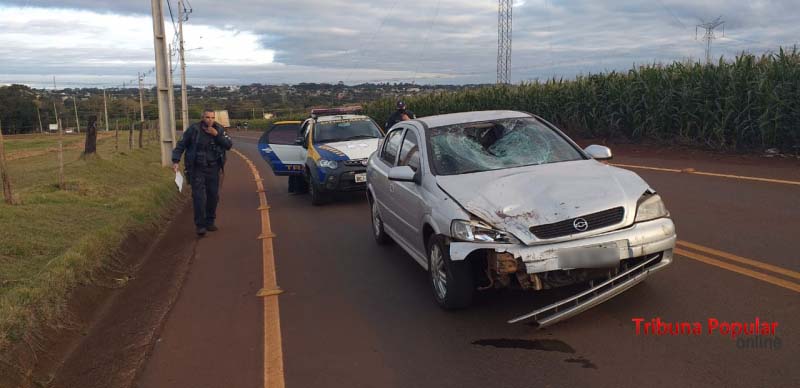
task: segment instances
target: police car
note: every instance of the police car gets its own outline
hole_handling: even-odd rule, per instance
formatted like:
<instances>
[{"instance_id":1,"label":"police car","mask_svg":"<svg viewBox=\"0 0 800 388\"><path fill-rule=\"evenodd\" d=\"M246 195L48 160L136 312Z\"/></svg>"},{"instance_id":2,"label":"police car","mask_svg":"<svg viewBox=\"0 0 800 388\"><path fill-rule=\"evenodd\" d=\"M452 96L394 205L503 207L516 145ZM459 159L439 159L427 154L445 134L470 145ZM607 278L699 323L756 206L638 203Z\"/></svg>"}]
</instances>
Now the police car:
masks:
<instances>
[{"instance_id":1,"label":"police car","mask_svg":"<svg viewBox=\"0 0 800 388\"><path fill-rule=\"evenodd\" d=\"M282 176L289 176L289 192L310 192L312 204L319 205L325 202L333 192L366 190L366 167L368 158L377 148L383 134L380 128L370 117L359 114L361 107L347 107L345 108L313 109L310 117L299 126L291 126L290 122L276 123L259 139L259 149L262 156L269 164L275 175Z\"/></svg>"}]
</instances>

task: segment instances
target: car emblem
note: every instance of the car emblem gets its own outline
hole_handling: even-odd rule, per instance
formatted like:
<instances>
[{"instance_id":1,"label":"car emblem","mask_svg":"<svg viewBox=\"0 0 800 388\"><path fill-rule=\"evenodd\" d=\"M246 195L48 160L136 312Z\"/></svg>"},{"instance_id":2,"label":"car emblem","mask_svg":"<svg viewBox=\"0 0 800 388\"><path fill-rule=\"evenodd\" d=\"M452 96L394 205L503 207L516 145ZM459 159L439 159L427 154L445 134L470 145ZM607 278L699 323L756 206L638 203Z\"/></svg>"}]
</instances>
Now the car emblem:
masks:
<instances>
[{"instance_id":1,"label":"car emblem","mask_svg":"<svg viewBox=\"0 0 800 388\"><path fill-rule=\"evenodd\" d=\"M361 165L366 167L368 163L368 161L369 160L365 159L361 161Z\"/></svg>"},{"instance_id":2,"label":"car emblem","mask_svg":"<svg viewBox=\"0 0 800 388\"><path fill-rule=\"evenodd\" d=\"M587 221L582 218L578 218L574 220L573 225L576 230L580 232L586 231L588 229L589 225Z\"/></svg>"}]
</instances>

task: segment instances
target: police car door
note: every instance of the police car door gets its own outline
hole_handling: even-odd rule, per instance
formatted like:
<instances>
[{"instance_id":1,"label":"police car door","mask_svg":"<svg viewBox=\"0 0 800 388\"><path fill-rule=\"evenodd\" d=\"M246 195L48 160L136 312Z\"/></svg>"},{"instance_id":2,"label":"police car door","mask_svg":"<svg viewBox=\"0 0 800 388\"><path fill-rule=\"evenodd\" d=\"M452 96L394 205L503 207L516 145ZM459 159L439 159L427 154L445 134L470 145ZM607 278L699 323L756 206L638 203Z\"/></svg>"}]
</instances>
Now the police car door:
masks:
<instances>
[{"instance_id":1,"label":"police car door","mask_svg":"<svg viewBox=\"0 0 800 388\"><path fill-rule=\"evenodd\" d=\"M311 120L307 120L300 126L299 131L297 124L291 123L276 123L259 138L259 150L264 160L268 162L274 174L279 176L302 175L306 158L307 150L302 147L302 139L310 124Z\"/></svg>"}]
</instances>

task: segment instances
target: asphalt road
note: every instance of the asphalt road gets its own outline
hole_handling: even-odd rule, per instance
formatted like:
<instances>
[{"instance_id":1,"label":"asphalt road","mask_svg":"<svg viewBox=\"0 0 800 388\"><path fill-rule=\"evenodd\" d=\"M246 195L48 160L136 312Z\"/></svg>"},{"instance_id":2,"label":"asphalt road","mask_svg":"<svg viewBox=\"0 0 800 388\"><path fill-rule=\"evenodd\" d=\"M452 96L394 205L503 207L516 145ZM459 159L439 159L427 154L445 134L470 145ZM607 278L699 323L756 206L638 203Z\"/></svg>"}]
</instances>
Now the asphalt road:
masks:
<instances>
[{"instance_id":1,"label":"asphalt road","mask_svg":"<svg viewBox=\"0 0 800 388\"><path fill-rule=\"evenodd\" d=\"M434 304L426 273L398 245L377 246L372 239L368 205L363 195L349 195L323 207L312 207L308 195L288 195L286 178L274 177L258 153L255 139L235 138L236 147L257 164L266 187L271 215L278 283L286 292L279 296L286 387L464 387L659 386L800 387L797 353L800 336L800 292L679 254L671 266L619 296L576 317L541 331L525 324L506 324L508 319L564 297L564 291L529 293L496 291L480 294L472 309L447 313ZM174 339L172 351L156 348L139 386L222 386L245 377L248 382L261 374L260 359L253 347L264 343L262 331L253 328L272 318L255 313L246 293L256 291L261 262L239 260L231 269L214 264L199 275L190 274L184 292L166 326L163 341ZM800 186L646 170L634 170L660 192L676 222L679 240L794 271L800 271L800 256L794 246L800 235ZM258 244L240 242L240 236L257 236L254 184L240 177L226 182L222 194L238 197L223 203L220 234L212 236L217 244L237 246L236 256L259 256ZM756 318L779 323L773 342L780 338L780 348L753 348L728 337L705 332L708 320L752 322ZM701 335L637 335L633 318L660 319L666 322L701 322L704 330ZM764 168L752 163L740 166L704 160L677 167L726 172L747 171L749 176L762 172L776 178L799 180L796 168ZM684 247L696 257L713 258L793 284L800 284L789 271L780 274L761 266L732 261L706 251ZM196 311L209 313L205 299L215 299L215 287L225 290L220 307L237 300L241 308L227 308L214 325L204 326ZM674 167L687 161L658 156L633 154L614 158L616 163ZM181 342L211 341L215 346L182 346ZM240 217L254 230L233 226ZM221 373L239 373L237 378L212 376ZM230 167L246 170L239 161ZM219 354L218 345L231 349ZM244 319L251 323L234 325Z\"/></svg>"}]
</instances>

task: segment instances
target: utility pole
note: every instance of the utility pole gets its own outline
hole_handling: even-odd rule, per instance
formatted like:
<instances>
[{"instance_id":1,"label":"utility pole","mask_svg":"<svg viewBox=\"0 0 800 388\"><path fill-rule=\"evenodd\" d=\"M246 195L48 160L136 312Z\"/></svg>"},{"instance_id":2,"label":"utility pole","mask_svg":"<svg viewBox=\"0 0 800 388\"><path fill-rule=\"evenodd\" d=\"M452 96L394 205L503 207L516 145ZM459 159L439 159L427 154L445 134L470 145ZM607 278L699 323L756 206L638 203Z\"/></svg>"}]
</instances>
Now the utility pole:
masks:
<instances>
[{"instance_id":1,"label":"utility pole","mask_svg":"<svg viewBox=\"0 0 800 388\"><path fill-rule=\"evenodd\" d=\"M175 137L169 127L170 122L174 121L169 117L174 116L174 112L170 111L168 79L169 74L167 64L169 60L167 54L167 46L165 38L165 33L162 0L151 0L151 5L153 21L153 28L156 68L156 86L159 115L159 126L161 142L161 160L163 168L171 165L171 155L175 142Z\"/></svg>"},{"instance_id":2,"label":"utility pole","mask_svg":"<svg viewBox=\"0 0 800 388\"><path fill-rule=\"evenodd\" d=\"M722 25L723 31L723 37L724 35L724 21L721 20L721 15L714 20L697 25L696 26L696 40L698 35L698 29L701 28L705 29L705 33L702 39L706 40L706 63L711 63L711 57L710 52L711 44L712 40L717 38L714 34L714 29Z\"/></svg>"},{"instance_id":3,"label":"utility pole","mask_svg":"<svg viewBox=\"0 0 800 388\"><path fill-rule=\"evenodd\" d=\"M140 122L142 123L144 122L143 105L143 77L141 73L138 73L139 92L140 106Z\"/></svg>"},{"instance_id":4,"label":"utility pole","mask_svg":"<svg viewBox=\"0 0 800 388\"><path fill-rule=\"evenodd\" d=\"M103 89L104 107L104 123L105 121L106 132L110 131L109 130L109 122L108 117L107 100L106 93L105 89Z\"/></svg>"},{"instance_id":5,"label":"utility pole","mask_svg":"<svg viewBox=\"0 0 800 388\"><path fill-rule=\"evenodd\" d=\"M498 15L498 42L497 65L497 84L508 84L510 79L509 75L511 54L512 38L512 0L499 0Z\"/></svg>"},{"instance_id":6,"label":"utility pole","mask_svg":"<svg viewBox=\"0 0 800 388\"><path fill-rule=\"evenodd\" d=\"M171 44L169 46L169 101L171 116L170 131L172 134L173 138L176 138L175 129L176 125L175 108L174 94L173 71L173 64L172 60L173 56L173 48ZM175 146L174 142L172 146Z\"/></svg>"},{"instance_id":7,"label":"utility pole","mask_svg":"<svg viewBox=\"0 0 800 388\"><path fill-rule=\"evenodd\" d=\"M76 120L76 132L79 133L80 133L80 129L78 115L77 104L76 102L77 98L77 94L76 94L73 99L73 102Z\"/></svg>"},{"instance_id":8,"label":"utility pole","mask_svg":"<svg viewBox=\"0 0 800 388\"><path fill-rule=\"evenodd\" d=\"M181 69L181 108L182 130L188 128L189 124L187 90L185 68L185 53L184 48L183 25L184 18L183 14L184 10L183 4L183 0L178 0L179 26L179 50L180 54L179 57Z\"/></svg>"},{"instance_id":9,"label":"utility pole","mask_svg":"<svg viewBox=\"0 0 800 388\"><path fill-rule=\"evenodd\" d=\"M41 119L40 110L38 106L36 108L38 120L39 121L40 133L43 133L43 128Z\"/></svg>"}]
</instances>

